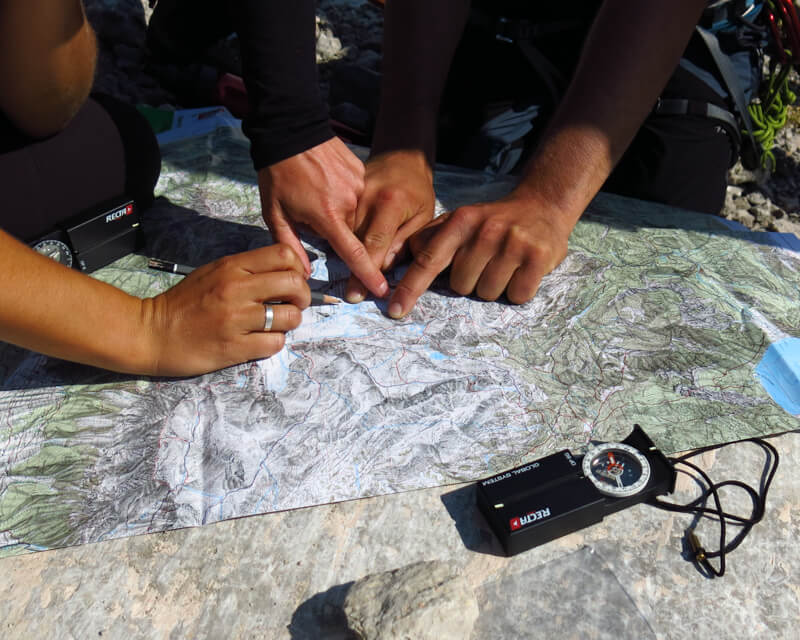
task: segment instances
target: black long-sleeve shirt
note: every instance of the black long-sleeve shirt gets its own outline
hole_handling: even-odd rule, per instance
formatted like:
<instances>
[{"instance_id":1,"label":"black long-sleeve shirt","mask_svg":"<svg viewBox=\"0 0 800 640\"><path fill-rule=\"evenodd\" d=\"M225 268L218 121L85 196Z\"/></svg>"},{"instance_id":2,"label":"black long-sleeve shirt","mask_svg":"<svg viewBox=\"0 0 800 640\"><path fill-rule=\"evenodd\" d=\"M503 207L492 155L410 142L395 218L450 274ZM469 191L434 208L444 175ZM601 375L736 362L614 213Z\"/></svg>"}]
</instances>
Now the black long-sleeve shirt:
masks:
<instances>
[{"instance_id":1,"label":"black long-sleeve shirt","mask_svg":"<svg viewBox=\"0 0 800 640\"><path fill-rule=\"evenodd\" d=\"M328 120L328 108L321 96L318 82L316 61L315 0L231 0L233 22L240 41L244 77L252 109L251 113L243 122L243 129L251 142L251 154L257 170L307 150L333 137Z\"/></svg>"}]
</instances>

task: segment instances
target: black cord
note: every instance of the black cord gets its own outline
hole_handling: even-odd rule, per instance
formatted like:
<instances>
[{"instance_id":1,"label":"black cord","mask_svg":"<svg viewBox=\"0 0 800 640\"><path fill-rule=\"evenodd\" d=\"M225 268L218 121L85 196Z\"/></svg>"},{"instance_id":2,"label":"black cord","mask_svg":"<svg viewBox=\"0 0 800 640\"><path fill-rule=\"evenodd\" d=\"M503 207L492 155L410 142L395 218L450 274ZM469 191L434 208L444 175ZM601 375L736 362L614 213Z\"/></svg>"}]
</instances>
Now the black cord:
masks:
<instances>
[{"instance_id":1,"label":"black cord","mask_svg":"<svg viewBox=\"0 0 800 640\"><path fill-rule=\"evenodd\" d=\"M719 551L707 551L701 544L695 532L696 524L687 529L687 535L695 563L706 572L708 577L723 577L726 566L726 555L738 547L750 531L764 517L767 494L778 467L779 457L777 449L771 444L760 438L755 438L732 443L726 443L704 447L678 457L668 458L676 470L687 474L703 487L700 496L685 504L670 503L655 497L648 502L656 507L675 512L690 513L696 516L715 516L719 523ZM728 480L715 484L706 473L696 465L687 460L692 457L739 442L750 442L760 446L767 456L759 490L737 480ZM729 513L723 510L719 493L719 488L733 486L744 490L749 496L753 504L752 511L749 517ZM730 543L727 539L727 524L742 527ZM709 563L711 558L719 558L718 568ZM697 477L688 471L678 468L679 464L687 467L697 474ZM714 508L706 507L709 496L713 498Z\"/></svg>"}]
</instances>

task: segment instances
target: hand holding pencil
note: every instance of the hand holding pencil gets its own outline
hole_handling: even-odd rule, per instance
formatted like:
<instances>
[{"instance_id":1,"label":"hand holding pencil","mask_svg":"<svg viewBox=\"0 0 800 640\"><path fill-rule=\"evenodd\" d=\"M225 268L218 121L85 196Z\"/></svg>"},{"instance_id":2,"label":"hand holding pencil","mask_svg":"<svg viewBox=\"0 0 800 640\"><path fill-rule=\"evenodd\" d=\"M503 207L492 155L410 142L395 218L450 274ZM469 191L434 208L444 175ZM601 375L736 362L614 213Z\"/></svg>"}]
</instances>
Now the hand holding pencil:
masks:
<instances>
[{"instance_id":1,"label":"hand holding pencil","mask_svg":"<svg viewBox=\"0 0 800 640\"><path fill-rule=\"evenodd\" d=\"M156 258L150 258L148 261L148 267L158 270L185 276L194 271L194 267L189 266L163 260ZM311 291L311 299L310 306L333 305L339 304L343 301L336 297L332 296L316 291ZM270 301L269 304L281 304L281 301Z\"/></svg>"},{"instance_id":2,"label":"hand holding pencil","mask_svg":"<svg viewBox=\"0 0 800 640\"><path fill-rule=\"evenodd\" d=\"M305 269L294 251L285 245L277 244L229 256L194 269L180 265L160 262L151 266L175 273L186 271L186 277L173 287L158 296L143 301L143 313L148 331L153 373L160 375L195 375L246 361L268 357L280 351L284 345L285 333L301 324L302 311L312 303L312 294L303 275ZM322 303L329 303L325 297L316 297Z\"/></svg>"}]
</instances>

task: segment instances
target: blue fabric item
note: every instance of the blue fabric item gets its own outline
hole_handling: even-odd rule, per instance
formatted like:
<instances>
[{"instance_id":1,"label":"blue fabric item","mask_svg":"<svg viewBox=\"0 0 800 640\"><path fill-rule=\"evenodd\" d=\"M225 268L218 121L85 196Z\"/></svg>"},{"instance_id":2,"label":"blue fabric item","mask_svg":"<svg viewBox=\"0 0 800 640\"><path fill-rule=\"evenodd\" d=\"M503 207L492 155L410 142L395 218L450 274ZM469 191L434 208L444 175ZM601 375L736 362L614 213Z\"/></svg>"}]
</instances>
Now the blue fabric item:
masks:
<instances>
[{"instance_id":1,"label":"blue fabric item","mask_svg":"<svg viewBox=\"0 0 800 640\"><path fill-rule=\"evenodd\" d=\"M515 146L515 142L523 139L533 128L533 121L537 116L540 109L539 105L532 105L524 109L518 110L510 109L505 111L486 122L481 129L481 134L491 142L490 157L484 170L499 175L510 173L522 156L522 146Z\"/></svg>"},{"instance_id":2,"label":"blue fabric item","mask_svg":"<svg viewBox=\"0 0 800 640\"><path fill-rule=\"evenodd\" d=\"M771 345L756 368L756 375L764 388L778 405L790 414L800 417L800 338L789 337Z\"/></svg>"}]
</instances>

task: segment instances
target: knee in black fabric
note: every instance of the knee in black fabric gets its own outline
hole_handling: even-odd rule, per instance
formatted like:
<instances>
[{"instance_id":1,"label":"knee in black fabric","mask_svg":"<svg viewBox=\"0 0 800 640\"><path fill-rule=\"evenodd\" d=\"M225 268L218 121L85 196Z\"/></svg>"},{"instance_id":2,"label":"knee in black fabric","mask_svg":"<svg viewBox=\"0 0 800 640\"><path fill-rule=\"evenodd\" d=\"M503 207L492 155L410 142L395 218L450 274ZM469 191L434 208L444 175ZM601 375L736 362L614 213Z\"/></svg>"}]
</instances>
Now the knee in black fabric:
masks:
<instances>
[{"instance_id":1,"label":"knee in black fabric","mask_svg":"<svg viewBox=\"0 0 800 640\"><path fill-rule=\"evenodd\" d=\"M151 205L154 198L153 191L160 174L161 158L159 146L154 134L147 120L132 106L104 94L93 94L92 98L101 105L111 118L118 129L124 149L125 163L125 194L132 197L142 211Z\"/></svg>"},{"instance_id":2,"label":"knee in black fabric","mask_svg":"<svg viewBox=\"0 0 800 640\"><path fill-rule=\"evenodd\" d=\"M696 211L716 214L720 212L724 203L727 180L727 173L734 144L725 129L713 119L696 116L653 116L647 120L602 189L622 195L658 202Z\"/></svg>"}]
</instances>

